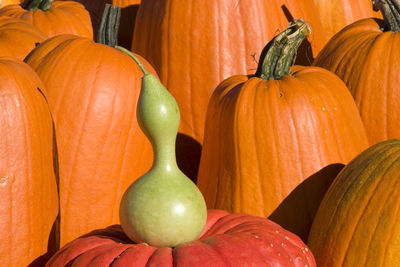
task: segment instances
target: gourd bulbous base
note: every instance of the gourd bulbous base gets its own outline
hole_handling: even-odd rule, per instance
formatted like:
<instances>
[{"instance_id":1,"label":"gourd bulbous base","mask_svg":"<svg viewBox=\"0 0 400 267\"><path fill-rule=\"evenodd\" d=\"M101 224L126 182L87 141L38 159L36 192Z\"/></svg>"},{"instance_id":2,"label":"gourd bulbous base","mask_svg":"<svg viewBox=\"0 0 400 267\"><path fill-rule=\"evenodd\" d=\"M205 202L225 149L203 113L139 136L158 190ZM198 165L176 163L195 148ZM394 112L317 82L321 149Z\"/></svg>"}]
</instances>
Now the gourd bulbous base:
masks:
<instances>
[{"instance_id":1,"label":"gourd bulbous base","mask_svg":"<svg viewBox=\"0 0 400 267\"><path fill-rule=\"evenodd\" d=\"M182 243L192 241L197 239L203 231L207 217L205 201L195 184L184 175L179 169L171 170L167 172L163 169L152 169L133 183L126 191L121 201L120 223L122 228L129 238L138 243L147 243L153 246L161 247L165 246L172 247Z\"/></svg>"}]
</instances>

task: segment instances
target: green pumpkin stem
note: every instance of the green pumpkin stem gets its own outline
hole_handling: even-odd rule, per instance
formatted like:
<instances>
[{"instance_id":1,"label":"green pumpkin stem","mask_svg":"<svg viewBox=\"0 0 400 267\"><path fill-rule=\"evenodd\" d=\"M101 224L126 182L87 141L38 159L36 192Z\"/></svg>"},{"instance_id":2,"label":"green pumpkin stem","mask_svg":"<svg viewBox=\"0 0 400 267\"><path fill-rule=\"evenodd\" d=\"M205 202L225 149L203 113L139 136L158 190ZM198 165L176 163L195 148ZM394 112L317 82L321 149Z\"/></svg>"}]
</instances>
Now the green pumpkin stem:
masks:
<instances>
[{"instance_id":1,"label":"green pumpkin stem","mask_svg":"<svg viewBox=\"0 0 400 267\"><path fill-rule=\"evenodd\" d=\"M21 7L26 10L35 10L39 9L43 11L45 11L51 8L53 0L25 0L21 3Z\"/></svg>"},{"instance_id":2,"label":"green pumpkin stem","mask_svg":"<svg viewBox=\"0 0 400 267\"><path fill-rule=\"evenodd\" d=\"M400 32L400 0L372 0L373 4L373 8L376 12L377 11L379 10L382 14L384 21L384 31L387 31Z\"/></svg>"},{"instance_id":3,"label":"green pumpkin stem","mask_svg":"<svg viewBox=\"0 0 400 267\"><path fill-rule=\"evenodd\" d=\"M121 8L110 4L106 4L101 20L98 32L97 39L97 43L103 44L107 45L111 47L116 47L118 44L118 34L121 12Z\"/></svg>"},{"instance_id":4,"label":"green pumpkin stem","mask_svg":"<svg viewBox=\"0 0 400 267\"><path fill-rule=\"evenodd\" d=\"M255 76L259 77L266 80L277 80L288 74L298 48L302 42L306 37L308 30L308 24L301 19L298 19L291 23L288 28L277 35L266 45L261 54L258 67Z\"/></svg>"},{"instance_id":5,"label":"green pumpkin stem","mask_svg":"<svg viewBox=\"0 0 400 267\"><path fill-rule=\"evenodd\" d=\"M116 46L115 48L127 54L128 55L136 62L143 73L144 75L148 74L148 73L141 62L140 61L132 52L128 50L123 47L119 46Z\"/></svg>"}]
</instances>

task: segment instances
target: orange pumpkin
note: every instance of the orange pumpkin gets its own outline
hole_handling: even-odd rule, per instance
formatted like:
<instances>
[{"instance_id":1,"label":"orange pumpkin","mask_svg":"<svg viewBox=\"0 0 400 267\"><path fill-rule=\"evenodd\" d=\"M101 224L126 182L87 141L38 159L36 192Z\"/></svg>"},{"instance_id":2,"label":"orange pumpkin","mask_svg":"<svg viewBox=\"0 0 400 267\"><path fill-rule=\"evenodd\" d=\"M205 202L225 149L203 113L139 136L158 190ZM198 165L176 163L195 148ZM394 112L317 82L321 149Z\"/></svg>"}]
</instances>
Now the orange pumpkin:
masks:
<instances>
[{"instance_id":1,"label":"orange pumpkin","mask_svg":"<svg viewBox=\"0 0 400 267\"><path fill-rule=\"evenodd\" d=\"M58 212L58 198L55 171L53 167L53 157L56 150L51 115L46 100L40 90L45 88L38 76L26 63L11 57L0 57L0 203L0 266L27 266L44 254L54 252L58 247L57 236L52 234Z\"/></svg>"},{"instance_id":2,"label":"orange pumpkin","mask_svg":"<svg viewBox=\"0 0 400 267\"><path fill-rule=\"evenodd\" d=\"M21 0L1 0L0 3L0 7L2 7L12 4L17 4L21 3Z\"/></svg>"},{"instance_id":3,"label":"orange pumpkin","mask_svg":"<svg viewBox=\"0 0 400 267\"><path fill-rule=\"evenodd\" d=\"M83 5L72 1L62 1L42 0L38 1L32 0L25 0L20 4L13 4L0 8L0 16L9 16L22 19L37 27L49 37L61 34L73 34L84 37L93 38L93 33L90 15Z\"/></svg>"},{"instance_id":4,"label":"orange pumpkin","mask_svg":"<svg viewBox=\"0 0 400 267\"><path fill-rule=\"evenodd\" d=\"M46 86L45 93L54 119L60 160L60 169L61 245L89 231L119 222L119 205L122 195L133 180L141 175L150 168L153 159L151 146L136 122L136 104L140 91L142 73L137 65L129 56L107 45L98 43L84 37L60 35L45 41L32 52L27 61L39 75ZM149 71L154 73L152 67L142 58L144 64Z\"/></svg>"},{"instance_id":5,"label":"orange pumpkin","mask_svg":"<svg viewBox=\"0 0 400 267\"><path fill-rule=\"evenodd\" d=\"M323 43L326 44L332 36L341 30L341 29L350 24L361 19L373 17L381 18L381 14L373 10L371 0L351 0L351 3L347 0L338 0L334 1L330 0L313 0L316 7L316 12L320 18L323 18L323 22L322 26L324 31L319 37L324 39Z\"/></svg>"},{"instance_id":6,"label":"orange pumpkin","mask_svg":"<svg viewBox=\"0 0 400 267\"><path fill-rule=\"evenodd\" d=\"M12 56L22 60L28 55L30 51L34 49L37 44L47 39L46 35L34 26L20 19L13 18L9 17L0 17L0 56Z\"/></svg>"},{"instance_id":7,"label":"orange pumpkin","mask_svg":"<svg viewBox=\"0 0 400 267\"><path fill-rule=\"evenodd\" d=\"M253 73L257 67L257 59L265 43L274 36L277 31L285 29L292 16L306 18L313 30L311 38L314 52L317 53L322 47L319 42L319 37L321 27L319 18L315 16L315 10L312 2L304 6L297 0L249 0L241 1L231 0L209 1L183 0L168 0L164 1L148 0L141 3L138 11L132 46L132 50L147 59L155 68L162 82L176 99L182 114L180 132L202 145L207 106L213 90L222 80L236 74L243 73ZM309 50L309 59L304 63L310 65L313 57Z\"/></svg>"},{"instance_id":8,"label":"orange pumpkin","mask_svg":"<svg viewBox=\"0 0 400 267\"><path fill-rule=\"evenodd\" d=\"M353 99L345 84L334 74L321 68L296 66L289 71L289 67L297 48L305 34L305 24L298 21L271 41L266 47L267 51L260 60L260 67L254 76L236 75L229 78L220 83L212 95L207 112L205 135L197 183L205 198L208 208L224 209L230 212L241 212L261 216L269 216L288 195L304 180L324 167L334 163L346 163L368 146L365 130ZM303 199L291 204L305 207L305 211L294 223L301 225L304 221L308 222L307 201L308 197L305 192Z\"/></svg>"},{"instance_id":9,"label":"orange pumpkin","mask_svg":"<svg viewBox=\"0 0 400 267\"><path fill-rule=\"evenodd\" d=\"M400 207L400 139L392 139L374 145L359 155L346 166L336 178L324 197L317 213L311 229L308 243L315 256L318 266L340 267L355 266L399 266L400 251L399 246L400 224L398 211Z\"/></svg>"},{"instance_id":10,"label":"orange pumpkin","mask_svg":"<svg viewBox=\"0 0 400 267\"><path fill-rule=\"evenodd\" d=\"M400 138L400 128L398 124L400 116L400 81L398 73L400 69L400 45L400 23L400 12L394 8L389 8L395 5L400 6L400 0L376 1L376 8L383 10L384 21L370 18L358 21L346 27L332 38L315 60L314 65L322 67L335 72L346 84L350 90L358 107L365 126L370 143L374 144L392 138Z\"/></svg>"}]
</instances>

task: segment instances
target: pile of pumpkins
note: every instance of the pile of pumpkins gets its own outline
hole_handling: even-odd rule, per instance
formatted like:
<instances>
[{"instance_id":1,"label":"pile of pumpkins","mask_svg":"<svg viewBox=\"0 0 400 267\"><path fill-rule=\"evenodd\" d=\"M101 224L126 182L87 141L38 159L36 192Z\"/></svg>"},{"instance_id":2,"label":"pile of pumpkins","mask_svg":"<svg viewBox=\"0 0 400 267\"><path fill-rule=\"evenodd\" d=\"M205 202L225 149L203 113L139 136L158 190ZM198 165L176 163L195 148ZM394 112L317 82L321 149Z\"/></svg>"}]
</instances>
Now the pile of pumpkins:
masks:
<instances>
[{"instance_id":1,"label":"pile of pumpkins","mask_svg":"<svg viewBox=\"0 0 400 267\"><path fill-rule=\"evenodd\" d=\"M75 0L2 0L0 4L0 201L0 266L324 266L399 266L399 233L400 177L400 113L400 46L400 0L357 0L347 1L313 0L226 0L210 1L188 0Z\"/></svg>"}]
</instances>

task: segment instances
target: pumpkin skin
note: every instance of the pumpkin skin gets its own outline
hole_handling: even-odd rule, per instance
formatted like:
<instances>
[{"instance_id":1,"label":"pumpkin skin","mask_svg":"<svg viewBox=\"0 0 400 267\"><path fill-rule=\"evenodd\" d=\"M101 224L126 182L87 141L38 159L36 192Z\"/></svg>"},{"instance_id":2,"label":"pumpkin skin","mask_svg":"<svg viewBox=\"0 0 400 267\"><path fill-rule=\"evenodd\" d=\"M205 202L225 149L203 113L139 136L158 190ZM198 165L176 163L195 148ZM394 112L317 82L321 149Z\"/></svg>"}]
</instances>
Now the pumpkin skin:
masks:
<instances>
[{"instance_id":1,"label":"pumpkin skin","mask_svg":"<svg viewBox=\"0 0 400 267\"><path fill-rule=\"evenodd\" d=\"M317 213L311 229L308 243L315 255L318 266L399 266L398 236L400 235L400 224L398 211L400 206L400 186L399 182L400 176L400 139L392 139L377 144L364 151L353 160L342 170L326 193Z\"/></svg>"},{"instance_id":2,"label":"pumpkin skin","mask_svg":"<svg viewBox=\"0 0 400 267\"><path fill-rule=\"evenodd\" d=\"M11 57L0 57L0 194L0 210L0 266L27 266L37 258L48 252L48 248L54 252L57 248L56 240L49 238L58 213L58 197L55 170L53 166L53 159L54 141L52 121L49 109L45 99L40 90L45 88L37 75L26 63Z\"/></svg>"},{"instance_id":3,"label":"pumpkin skin","mask_svg":"<svg viewBox=\"0 0 400 267\"><path fill-rule=\"evenodd\" d=\"M138 267L143 266L195 266L307 266L316 266L311 252L297 236L285 230L278 225L267 219L243 214L230 214L221 210L208 210L207 226L199 240L181 244L173 248L167 247L155 247L149 246L144 243L136 244L129 240L118 224L104 229L94 231L69 243L55 254L48 262L46 267L77 266L134 266Z\"/></svg>"},{"instance_id":4,"label":"pumpkin skin","mask_svg":"<svg viewBox=\"0 0 400 267\"><path fill-rule=\"evenodd\" d=\"M232 75L243 73L253 73L257 67L257 61L260 52L265 44L269 40L281 29L287 28L288 20L283 10L284 5L293 17L303 17L310 25L313 30L311 38L315 55L322 47L318 38L321 26L319 18L315 16L313 3L303 5L297 0L275 1L254 0L240 1L228 0L218 1L218 5L214 1L178 0L168 0L164 1L148 0L140 4L136 20L136 26L132 43L132 51L141 55L151 63L159 74L162 82L176 99L182 114L180 129L180 133L190 137L202 145L207 106L214 88L224 79ZM308 66L312 61L312 55L310 51Z\"/></svg>"},{"instance_id":5,"label":"pumpkin skin","mask_svg":"<svg viewBox=\"0 0 400 267\"><path fill-rule=\"evenodd\" d=\"M34 26L22 20L14 18L8 17L0 17L0 56L11 56L16 58L22 60L34 49L37 43L40 43L47 39L46 35Z\"/></svg>"},{"instance_id":6,"label":"pumpkin skin","mask_svg":"<svg viewBox=\"0 0 400 267\"><path fill-rule=\"evenodd\" d=\"M0 4L0 8L11 4L17 4L21 3L21 0L2 0Z\"/></svg>"},{"instance_id":7,"label":"pumpkin skin","mask_svg":"<svg viewBox=\"0 0 400 267\"><path fill-rule=\"evenodd\" d=\"M356 22L348 26L334 36L321 52L315 60L314 65L328 69L335 73L345 82L352 94L359 109L371 145L388 139L400 137L400 127L398 127L398 121L400 117L400 106L398 100L400 93L400 81L397 73L400 68L400 48L396 44L400 42L400 33L388 31L384 32L380 29L384 23L380 20L376 19L365 19Z\"/></svg>"},{"instance_id":8,"label":"pumpkin skin","mask_svg":"<svg viewBox=\"0 0 400 267\"><path fill-rule=\"evenodd\" d=\"M96 43L89 39L81 37L60 35L45 41L32 52L27 61L39 75L46 86L45 92L55 123L59 155L61 224L60 229L60 239L61 245L87 232L119 222L118 210L122 195L132 181L149 169L153 158L151 145L141 131L136 120L136 103L140 92L142 72L129 56L109 46ZM142 59L149 72L155 73L146 61Z\"/></svg>"},{"instance_id":9,"label":"pumpkin skin","mask_svg":"<svg viewBox=\"0 0 400 267\"><path fill-rule=\"evenodd\" d=\"M112 4L118 6L122 8L132 5L139 5L141 2L141 0L113 0Z\"/></svg>"},{"instance_id":10,"label":"pumpkin skin","mask_svg":"<svg viewBox=\"0 0 400 267\"><path fill-rule=\"evenodd\" d=\"M354 101L344 83L334 74L321 68L293 66L290 74L278 80L269 80L243 75L236 75L224 80L215 90L208 105L204 143L201 158L197 183L206 200L207 207L268 217L294 189L307 178L328 165L335 163L346 163L368 146L366 134ZM304 197L291 204L301 207L308 207L307 202L308 198L305 193ZM297 218L296 224L300 225L304 222L308 222L308 212L304 212L302 217ZM315 192L321 189L315 187ZM325 187L320 192L325 192Z\"/></svg>"},{"instance_id":11,"label":"pumpkin skin","mask_svg":"<svg viewBox=\"0 0 400 267\"><path fill-rule=\"evenodd\" d=\"M380 18L382 17L380 13L373 10L371 0L352 0L351 4L346 0L333 1L329 0L313 0L316 7L316 11L319 17L323 18L323 22L322 26L325 33L319 37L324 38L324 44L326 44L332 36L338 32L346 26L352 23L365 18L375 17Z\"/></svg>"},{"instance_id":12,"label":"pumpkin skin","mask_svg":"<svg viewBox=\"0 0 400 267\"><path fill-rule=\"evenodd\" d=\"M93 33L90 15L82 4L71 1L54 1L50 9L43 11L39 9L33 10L25 10L18 4L9 5L0 9L0 16L9 16L22 19L35 26L47 35L49 38L61 34L72 34L84 37L93 38Z\"/></svg>"}]
</instances>

